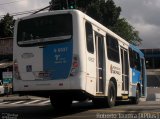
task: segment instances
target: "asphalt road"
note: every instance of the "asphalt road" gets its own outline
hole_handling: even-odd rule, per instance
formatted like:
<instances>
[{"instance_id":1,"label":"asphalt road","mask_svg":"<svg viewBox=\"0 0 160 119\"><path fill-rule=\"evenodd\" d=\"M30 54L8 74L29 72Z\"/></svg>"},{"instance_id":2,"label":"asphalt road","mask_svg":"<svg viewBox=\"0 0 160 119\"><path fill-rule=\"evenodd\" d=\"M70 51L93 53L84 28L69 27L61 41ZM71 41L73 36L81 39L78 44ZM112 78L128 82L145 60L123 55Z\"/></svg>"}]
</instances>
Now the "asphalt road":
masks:
<instances>
[{"instance_id":1,"label":"asphalt road","mask_svg":"<svg viewBox=\"0 0 160 119\"><path fill-rule=\"evenodd\" d=\"M39 104L41 103L35 104L27 104L29 105L23 104L15 104L17 103L11 104L1 104L0 107L0 119L113 119L117 118L122 119L129 119L127 118L133 119L137 118L142 119L155 119L160 118L160 102L143 102L137 105L132 105L126 102L123 102L112 108L98 108L94 106L91 102L86 102L84 103L75 103L70 110L68 110L61 112L55 111L50 104Z\"/></svg>"}]
</instances>

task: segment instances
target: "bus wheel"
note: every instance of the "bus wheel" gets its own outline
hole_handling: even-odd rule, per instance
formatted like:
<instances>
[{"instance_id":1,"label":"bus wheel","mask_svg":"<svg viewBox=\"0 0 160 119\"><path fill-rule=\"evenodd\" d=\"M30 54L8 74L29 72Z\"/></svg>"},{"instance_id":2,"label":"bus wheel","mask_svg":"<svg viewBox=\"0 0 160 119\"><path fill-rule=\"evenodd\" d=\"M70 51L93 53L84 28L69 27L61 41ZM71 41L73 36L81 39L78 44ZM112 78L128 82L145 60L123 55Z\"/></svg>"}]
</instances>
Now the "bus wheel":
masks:
<instances>
[{"instance_id":1,"label":"bus wheel","mask_svg":"<svg viewBox=\"0 0 160 119\"><path fill-rule=\"evenodd\" d=\"M107 103L107 107L111 108L112 107L115 105L116 99L116 89L114 84L113 81L110 81L109 83L108 92Z\"/></svg>"},{"instance_id":2,"label":"bus wheel","mask_svg":"<svg viewBox=\"0 0 160 119\"><path fill-rule=\"evenodd\" d=\"M52 97L51 95L50 99L51 105L57 110L63 110L61 111L66 110L70 109L72 103L72 99L70 98L58 97L60 98Z\"/></svg>"},{"instance_id":3,"label":"bus wheel","mask_svg":"<svg viewBox=\"0 0 160 119\"><path fill-rule=\"evenodd\" d=\"M139 102L140 95L140 91L138 87L137 86L136 93L136 97L131 98L131 103L134 104L138 104Z\"/></svg>"}]
</instances>

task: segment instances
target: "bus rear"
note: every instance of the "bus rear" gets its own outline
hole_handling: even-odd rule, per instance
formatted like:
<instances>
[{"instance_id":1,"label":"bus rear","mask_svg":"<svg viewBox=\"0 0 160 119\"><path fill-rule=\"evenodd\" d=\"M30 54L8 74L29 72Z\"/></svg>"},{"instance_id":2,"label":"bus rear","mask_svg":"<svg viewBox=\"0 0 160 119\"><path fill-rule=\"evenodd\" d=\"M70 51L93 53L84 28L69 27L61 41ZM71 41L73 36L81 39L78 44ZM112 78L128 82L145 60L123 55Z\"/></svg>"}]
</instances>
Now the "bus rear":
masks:
<instances>
[{"instance_id":1,"label":"bus rear","mask_svg":"<svg viewBox=\"0 0 160 119\"><path fill-rule=\"evenodd\" d=\"M15 92L23 93L25 94L29 93L33 94L34 92L38 94L42 94L48 96L57 93L52 91L67 90L71 89L71 83L67 78L73 77L78 70L79 62L78 56L74 54L73 47L73 32L77 32L73 30L73 16L71 12L67 12L60 11L62 12L52 12L44 13L27 17L20 19L16 22L15 28L14 41L14 78L13 83ZM80 87L75 84L80 85L80 83L73 84L77 89Z\"/></svg>"}]
</instances>

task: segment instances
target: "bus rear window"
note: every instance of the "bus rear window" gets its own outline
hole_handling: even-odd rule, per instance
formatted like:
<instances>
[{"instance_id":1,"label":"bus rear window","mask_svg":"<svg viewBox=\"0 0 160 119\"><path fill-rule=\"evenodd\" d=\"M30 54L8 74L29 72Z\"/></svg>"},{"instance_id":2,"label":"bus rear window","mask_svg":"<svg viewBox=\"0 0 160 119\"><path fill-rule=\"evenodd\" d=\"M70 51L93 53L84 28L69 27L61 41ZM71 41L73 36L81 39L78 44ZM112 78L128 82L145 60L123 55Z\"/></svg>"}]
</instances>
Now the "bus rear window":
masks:
<instances>
[{"instance_id":1,"label":"bus rear window","mask_svg":"<svg viewBox=\"0 0 160 119\"><path fill-rule=\"evenodd\" d=\"M70 37L71 39L72 31L73 31L72 24L72 15L70 14L60 14L56 15L52 15L39 17L25 20L20 21L18 25L17 37L18 45L24 45L31 44L43 41L44 43L46 38L53 38L53 40L62 40L66 39ZM60 37L59 39L57 38Z\"/></svg>"}]
</instances>

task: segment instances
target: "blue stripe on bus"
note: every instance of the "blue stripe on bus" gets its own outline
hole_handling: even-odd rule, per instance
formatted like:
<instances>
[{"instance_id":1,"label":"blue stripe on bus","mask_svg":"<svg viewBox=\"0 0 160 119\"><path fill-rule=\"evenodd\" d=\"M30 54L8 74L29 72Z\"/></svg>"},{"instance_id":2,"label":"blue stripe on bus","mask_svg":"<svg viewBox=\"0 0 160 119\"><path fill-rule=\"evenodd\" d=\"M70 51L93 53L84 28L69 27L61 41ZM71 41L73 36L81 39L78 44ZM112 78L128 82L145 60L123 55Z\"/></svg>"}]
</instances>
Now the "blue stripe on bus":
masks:
<instances>
[{"instance_id":1,"label":"blue stripe on bus","mask_svg":"<svg viewBox=\"0 0 160 119\"><path fill-rule=\"evenodd\" d=\"M140 75L141 75L140 71L138 71L132 68L132 83L136 83L140 82Z\"/></svg>"},{"instance_id":2,"label":"blue stripe on bus","mask_svg":"<svg viewBox=\"0 0 160 119\"><path fill-rule=\"evenodd\" d=\"M73 47L73 43L72 43L73 41L71 40L69 41L60 43L50 44L46 46L43 50L43 61L44 69L42 70L49 72L50 76L50 77L52 80L65 79L69 76L72 64Z\"/></svg>"}]
</instances>

